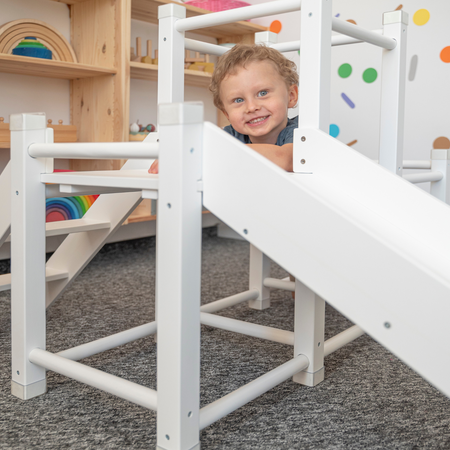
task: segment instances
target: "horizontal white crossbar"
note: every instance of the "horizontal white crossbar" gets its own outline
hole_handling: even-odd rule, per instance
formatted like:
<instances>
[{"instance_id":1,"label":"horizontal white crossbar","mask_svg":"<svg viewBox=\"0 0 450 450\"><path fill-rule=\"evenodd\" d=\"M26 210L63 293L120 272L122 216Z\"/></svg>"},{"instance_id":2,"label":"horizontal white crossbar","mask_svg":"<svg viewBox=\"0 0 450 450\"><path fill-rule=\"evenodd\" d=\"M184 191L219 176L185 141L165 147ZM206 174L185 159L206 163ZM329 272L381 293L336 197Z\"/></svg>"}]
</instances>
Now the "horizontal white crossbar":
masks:
<instances>
[{"instance_id":1,"label":"horizontal white crossbar","mask_svg":"<svg viewBox=\"0 0 450 450\"><path fill-rule=\"evenodd\" d=\"M382 35L375 31L367 30L362 27L353 24L338 18L332 18L332 30L340 33L354 38L386 49L391 50L395 48L397 44L393 38Z\"/></svg>"},{"instance_id":2,"label":"horizontal white crossbar","mask_svg":"<svg viewBox=\"0 0 450 450\"><path fill-rule=\"evenodd\" d=\"M325 357L361 336L366 333L362 330L359 326L355 325L350 327L342 332L325 341L324 348L324 357Z\"/></svg>"},{"instance_id":3,"label":"horizontal white crossbar","mask_svg":"<svg viewBox=\"0 0 450 450\"><path fill-rule=\"evenodd\" d=\"M234 22L279 14L299 10L301 6L301 0L279 0L265 3L208 14L178 20L175 25L176 31L181 32L226 24Z\"/></svg>"},{"instance_id":4,"label":"horizontal white crossbar","mask_svg":"<svg viewBox=\"0 0 450 450\"><path fill-rule=\"evenodd\" d=\"M212 55L220 56L231 49L228 47L212 44L191 39L185 37L185 49L194 51L202 53L206 53Z\"/></svg>"},{"instance_id":5,"label":"horizontal white crossbar","mask_svg":"<svg viewBox=\"0 0 450 450\"><path fill-rule=\"evenodd\" d=\"M101 371L46 351L41 349L35 349L30 352L29 358L30 362L44 368L58 373L117 396L131 402L152 410L157 410L157 394L155 390L145 387L113 375Z\"/></svg>"},{"instance_id":6,"label":"horizontal white crossbar","mask_svg":"<svg viewBox=\"0 0 450 450\"><path fill-rule=\"evenodd\" d=\"M431 168L431 161L429 160L404 160L403 163L403 169L426 169L430 170Z\"/></svg>"},{"instance_id":7,"label":"horizontal white crossbar","mask_svg":"<svg viewBox=\"0 0 450 450\"><path fill-rule=\"evenodd\" d=\"M35 157L43 157L69 159L141 159L158 158L159 152L159 143L135 142L104 142L102 143L96 142L94 143L37 143L30 145L28 151L30 156Z\"/></svg>"},{"instance_id":8,"label":"horizontal white crossbar","mask_svg":"<svg viewBox=\"0 0 450 450\"><path fill-rule=\"evenodd\" d=\"M249 290L238 294L209 303L201 306L200 311L207 313L214 313L226 308L245 302L246 301L258 299L259 293L257 290Z\"/></svg>"},{"instance_id":9,"label":"horizontal white crossbar","mask_svg":"<svg viewBox=\"0 0 450 450\"><path fill-rule=\"evenodd\" d=\"M276 368L244 386L204 407L200 411L200 429L203 429L223 417L258 397L289 378L308 367L309 361L305 355L300 355Z\"/></svg>"},{"instance_id":10,"label":"horizontal white crossbar","mask_svg":"<svg viewBox=\"0 0 450 450\"><path fill-rule=\"evenodd\" d=\"M127 330L78 346L56 353L60 356L75 361L89 357L99 353L103 352L148 336L156 333L157 327L155 322L152 322Z\"/></svg>"},{"instance_id":11,"label":"horizontal white crossbar","mask_svg":"<svg viewBox=\"0 0 450 450\"><path fill-rule=\"evenodd\" d=\"M46 267L46 282L56 281L68 278L68 272L63 270L58 270ZM5 291L11 289L11 274L4 274L0 276L0 291Z\"/></svg>"},{"instance_id":12,"label":"horizontal white crossbar","mask_svg":"<svg viewBox=\"0 0 450 450\"><path fill-rule=\"evenodd\" d=\"M200 319L202 324L250 336L268 340L289 345L293 345L294 339L293 332L242 321L207 313L201 312L200 315Z\"/></svg>"},{"instance_id":13,"label":"horizontal white crossbar","mask_svg":"<svg viewBox=\"0 0 450 450\"><path fill-rule=\"evenodd\" d=\"M296 51L301 48L301 43L300 39L299 40L281 43L276 43L269 46L281 52ZM337 46L350 44L361 43L365 41L344 35L335 35L337 36L332 36L331 43L332 46ZM383 31L380 29L372 31L381 35Z\"/></svg>"},{"instance_id":14,"label":"horizontal white crossbar","mask_svg":"<svg viewBox=\"0 0 450 450\"><path fill-rule=\"evenodd\" d=\"M443 174L440 172L437 171L433 172L427 172L421 173L407 174L403 175L403 178L408 181L414 184L428 182L432 182L439 181L443 179Z\"/></svg>"},{"instance_id":15,"label":"horizontal white crossbar","mask_svg":"<svg viewBox=\"0 0 450 450\"><path fill-rule=\"evenodd\" d=\"M273 278L265 278L263 282L263 283L265 287L278 289L285 290L293 292L295 292L295 282L287 280L281 280Z\"/></svg>"}]
</instances>

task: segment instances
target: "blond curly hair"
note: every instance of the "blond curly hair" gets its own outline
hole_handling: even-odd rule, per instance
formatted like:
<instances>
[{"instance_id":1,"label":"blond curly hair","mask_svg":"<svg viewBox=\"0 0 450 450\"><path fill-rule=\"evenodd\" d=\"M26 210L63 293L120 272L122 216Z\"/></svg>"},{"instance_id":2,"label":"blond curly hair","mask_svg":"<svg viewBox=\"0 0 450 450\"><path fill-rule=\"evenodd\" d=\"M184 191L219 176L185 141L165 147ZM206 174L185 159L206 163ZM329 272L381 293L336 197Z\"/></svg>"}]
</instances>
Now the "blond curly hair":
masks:
<instances>
[{"instance_id":1,"label":"blond curly hair","mask_svg":"<svg viewBox=\"0 0 450 450\"><path fill-rule=\"evenodd\" d=\"M212 92L214 104L217 108L223 111L224 107L220 97L220 89L221 83L227 75L236 73L238 68L246 67L247 64L256 61L267 61L271 62L277 71L284 80L288 89L293 85L298 85L299 79L296 64L282 55L279 51L261 44L237 44L219 58L216 64L209 89Z\"/></svg>"}]
</instances>

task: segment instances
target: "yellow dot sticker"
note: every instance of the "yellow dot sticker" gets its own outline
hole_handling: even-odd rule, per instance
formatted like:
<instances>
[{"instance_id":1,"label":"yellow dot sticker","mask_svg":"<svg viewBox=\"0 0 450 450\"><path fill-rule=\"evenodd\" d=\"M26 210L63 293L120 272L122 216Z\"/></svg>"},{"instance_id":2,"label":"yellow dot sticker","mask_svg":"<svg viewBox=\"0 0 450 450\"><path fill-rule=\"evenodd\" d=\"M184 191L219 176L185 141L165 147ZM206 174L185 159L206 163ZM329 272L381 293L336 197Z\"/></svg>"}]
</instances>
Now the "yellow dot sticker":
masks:
<instances>
[{"instance_id":1,"label":"yellow dot sticker","mask_svg":"<svg viewBox=\"0 0 450 450\"><path fill-rule=\"evenodd\" d=\"M430 14L428 10L424 9L419 9L414 13L413 18L414 23L419 26L425 25L429 20L430 18Z\"/></svg>"}]
</instances>

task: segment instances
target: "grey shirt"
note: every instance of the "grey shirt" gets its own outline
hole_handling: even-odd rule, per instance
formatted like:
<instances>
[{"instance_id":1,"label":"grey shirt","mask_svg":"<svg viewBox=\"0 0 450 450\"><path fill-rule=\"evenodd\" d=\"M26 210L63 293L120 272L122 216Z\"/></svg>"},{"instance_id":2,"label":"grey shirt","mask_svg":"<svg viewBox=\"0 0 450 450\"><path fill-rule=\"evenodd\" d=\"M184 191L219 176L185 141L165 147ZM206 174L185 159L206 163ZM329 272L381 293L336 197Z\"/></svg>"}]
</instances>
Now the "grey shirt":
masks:
<instances>
[{"instance_id":1,"label":"grey shirt","mask_svg":"<svg viewBox=\"0 0 450 450\"><path fill-rule=\"evenodd\" d=\"M298 115L297 117L288 120L286 127L282 130L278 136L276 144L277 146L281 146L289 143L293 143L293 137L294 131L298 126ZM252 143L248 135L244 135L235 131L231 125L226 126L222 129L246 144L250 144Z\"/></svg>"}]
</instances>

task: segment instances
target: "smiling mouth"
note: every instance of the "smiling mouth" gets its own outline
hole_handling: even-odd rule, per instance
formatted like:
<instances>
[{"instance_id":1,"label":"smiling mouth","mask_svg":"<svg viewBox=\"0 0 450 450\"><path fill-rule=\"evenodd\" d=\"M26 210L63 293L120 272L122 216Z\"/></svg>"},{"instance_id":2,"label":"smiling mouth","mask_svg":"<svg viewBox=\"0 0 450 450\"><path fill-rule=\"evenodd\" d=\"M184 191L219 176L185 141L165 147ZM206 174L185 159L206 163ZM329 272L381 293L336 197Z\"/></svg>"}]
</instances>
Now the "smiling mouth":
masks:
<instances>
[{"instance_id":1,"label":"smiling mouth","mask_svg":"<svg viewBox=\"0 0 450 450\"><path fill-rule=\"evenodd\" d=\"M257 124L264 121L265 120L270 116L263 116L265 117L261 117L254 119L253 119L247 122L248 124L252 125Z\"/></svg>"}]
</instances>

